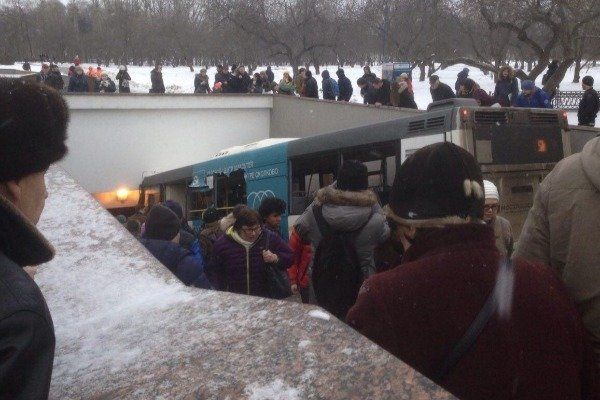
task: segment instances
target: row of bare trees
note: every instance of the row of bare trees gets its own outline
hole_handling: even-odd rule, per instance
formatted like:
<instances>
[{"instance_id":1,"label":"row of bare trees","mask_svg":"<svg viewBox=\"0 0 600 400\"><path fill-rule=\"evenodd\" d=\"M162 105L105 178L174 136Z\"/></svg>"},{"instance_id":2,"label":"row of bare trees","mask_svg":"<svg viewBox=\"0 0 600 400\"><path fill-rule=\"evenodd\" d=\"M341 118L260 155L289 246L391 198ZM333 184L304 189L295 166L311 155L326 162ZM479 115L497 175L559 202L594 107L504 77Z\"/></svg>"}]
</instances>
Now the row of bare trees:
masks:
<instances>
[{"instance_id":1,"label":"row of bare trees","mask_svg":"<svg viewBox=\"0 0 600 400\"><path fill-rule=\"evenodd\" d=\"M556 86L570 67L575 66L577 81L581 70L600 57L600 0L263 0L71 0L66 4L57 0L0 0L0 63L37 59L42 55L60 61L70 61L76 53L89 62L142 64L160 61L175 64L193 64L242 63L251 65L288 63L295 71L300 65L313 65L316 69L325 64L360 64L393 60L411 61L419 70L421 79L446 66L463 63L497 75L500 66L512 60L521 78L534 79L542 74L551 59L559 60L559 69L546 86Z\"/></svg>"}]
</instances>

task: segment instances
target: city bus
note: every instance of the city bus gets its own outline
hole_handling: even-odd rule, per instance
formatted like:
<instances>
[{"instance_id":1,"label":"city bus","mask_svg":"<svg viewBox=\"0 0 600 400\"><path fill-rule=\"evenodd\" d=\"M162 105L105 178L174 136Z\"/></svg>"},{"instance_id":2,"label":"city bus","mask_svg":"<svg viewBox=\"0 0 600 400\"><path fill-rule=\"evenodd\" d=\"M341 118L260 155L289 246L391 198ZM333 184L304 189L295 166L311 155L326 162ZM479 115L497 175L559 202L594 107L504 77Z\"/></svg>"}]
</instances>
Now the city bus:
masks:
<instances>
[{"instance_id":1,"label":"city bus","mask_svg":"<svg viewBox=\"0 0 600 400\"><path fill-rule=\"evenodd\" d=\"M145 178L142 184L142 201L152 195L162 201L171 198L185 204L188 220L201 224L201 213L212 204L225 214L236 205L242 203L257 209L264 197L277 197L286 201L288 208L282 222L282 234L288 233L295 221L311 203L317 190L333 183L339 166L346 159L360 160L367 166L369 173L369 185L378 195L383 205L387 203L397 166L421 147L438 142L452 142L468 150L479 162L485 179L491 180L498 186L502 199L502 214L509 219L517 237L521 229L539 184L559 160L572 152L568 130L567 114L561 110L481 107L471 99L455 99L431 104L427 112L386 122L298 139L270 139L221 151L212 158L188 167Z\"/></svg>"}]
</instances>

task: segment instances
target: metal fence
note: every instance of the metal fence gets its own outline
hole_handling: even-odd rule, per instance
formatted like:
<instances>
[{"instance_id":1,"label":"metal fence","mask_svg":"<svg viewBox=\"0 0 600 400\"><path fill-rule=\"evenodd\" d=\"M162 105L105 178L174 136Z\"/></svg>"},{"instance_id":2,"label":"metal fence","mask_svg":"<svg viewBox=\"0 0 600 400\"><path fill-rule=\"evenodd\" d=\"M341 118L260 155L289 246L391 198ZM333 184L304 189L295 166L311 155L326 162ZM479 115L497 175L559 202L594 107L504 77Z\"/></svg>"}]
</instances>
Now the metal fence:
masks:
<instances>
[{"instance_id":1,"label":"metal fence","mask_svg":"<svg viewBox=\"0 0 600 400\"><path fill-rule=\"evenodd\" d=\"M584 92L582 91L557 91L555 96L552 101L553 108L568 110L578 110L580 100L582 99Z\"/></svg>"}]
</instances>

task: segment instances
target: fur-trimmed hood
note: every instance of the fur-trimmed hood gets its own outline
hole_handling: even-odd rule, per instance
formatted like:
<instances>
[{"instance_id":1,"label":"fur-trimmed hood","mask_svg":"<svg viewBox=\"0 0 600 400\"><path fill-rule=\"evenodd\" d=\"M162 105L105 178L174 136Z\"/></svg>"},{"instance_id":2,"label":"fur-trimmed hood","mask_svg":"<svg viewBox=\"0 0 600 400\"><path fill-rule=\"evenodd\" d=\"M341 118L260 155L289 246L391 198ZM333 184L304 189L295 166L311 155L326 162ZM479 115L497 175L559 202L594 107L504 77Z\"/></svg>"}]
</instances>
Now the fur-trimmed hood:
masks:
<instances>
[{"instance_id":1,"label":"fur-trimmed hood","mask_svg":"<svg viewBox=\"0 0 600 400\"><path fill-rule=\"evenodd\" d=\"M333 186L329 186L318 190L315 203L323 206L323 215L327 222L335 229L343 231L353 231L358 229L366 223L373 215L381 212L377 197L373 191L368 189L360 192L344 191L337 189Z\"/></svg>"},{"instance_id":2,"label":"fur-trimmed hood","mask_svg":"<svg viewBox=\"0 0 600 400\"><path fill-rule=\"evenodd\" d=\"M235 218L233 215L233 213L229 213L219 221L219 224L221 232L226 233L229 228L233 226L235 222Z\"/></svg>"},{"instance_id":3,"label":"fur-trimmed hood","mask_svg":"<svg viewBox=\"0 0 600 400\"><path fill-rule=\"evenodd\" d=\"M377 197L373 191L369 189L357 192L340 190L332 186L327 186L317 191L316 201L318 204L325 205L329 204L334 205L348 206L371 207L379 202L378 201Z\"/></svg>"},{"instance_id":4,"label":"fur-trimmed hood","mask_svg":"<svg viewBox=\"0 0 600 400\"><path fill-rule=\"evenodd\" d=\"M21 266L27 266L38 265L50 261L54 255L54 249L37 228L7 199L0 194L0 251L15 263Z\"/></svg>"}]
</instances>

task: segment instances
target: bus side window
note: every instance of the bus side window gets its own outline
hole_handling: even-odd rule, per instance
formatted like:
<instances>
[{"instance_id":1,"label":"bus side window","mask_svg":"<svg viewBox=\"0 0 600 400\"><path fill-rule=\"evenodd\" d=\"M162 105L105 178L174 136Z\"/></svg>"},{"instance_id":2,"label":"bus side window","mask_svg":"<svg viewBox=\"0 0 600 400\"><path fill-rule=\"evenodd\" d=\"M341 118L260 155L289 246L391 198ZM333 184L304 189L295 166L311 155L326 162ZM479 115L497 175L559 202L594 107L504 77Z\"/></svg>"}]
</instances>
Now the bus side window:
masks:
<instances>
[{"instance_id":1,"label":"bus side window","mask_svg":"<svg viewBox=\"0 0 600 400\"><path fill-rule=\"evenodd\" d=\"M339 157L337 151L324 154L314 155L297 159L291 160L291 184L290 207L290 215L301 215L313 199L317 191L321 188L330 185L334 182L338 167L338 161Z\"/></svg>"}]
</instances>

